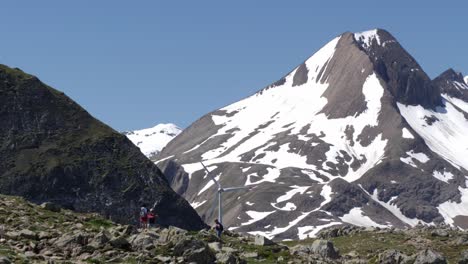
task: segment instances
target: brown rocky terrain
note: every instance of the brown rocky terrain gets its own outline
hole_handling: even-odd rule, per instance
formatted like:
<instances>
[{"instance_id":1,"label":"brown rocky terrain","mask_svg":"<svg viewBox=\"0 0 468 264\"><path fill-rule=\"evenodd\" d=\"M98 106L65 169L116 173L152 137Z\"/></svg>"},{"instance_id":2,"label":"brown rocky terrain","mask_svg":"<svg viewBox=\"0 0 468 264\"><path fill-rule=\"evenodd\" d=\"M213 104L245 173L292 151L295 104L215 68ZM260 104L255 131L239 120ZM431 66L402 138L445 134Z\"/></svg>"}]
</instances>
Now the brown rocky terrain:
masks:
<instances>
[{"instance_id":1,"label":"brown rocky terrain","mask_svg":"<svg viewBox=\"0 0 468 264\"><path fill-rule=\"evenodd\" d=\"M410 229L377 229L348 226L333 227L322 231L318 238L299 241L273 242L261 236L244 235L227 231L220 241L210 230L188 231L174 227L139 230L133 226L116 224L93 214L78 214L49 203L40 206L27 202L23 198L0 195L0 263L142 263L289 263L409 263L468 263L468 233L446 227L418 227Z\"/></svg>"}]
</instances>

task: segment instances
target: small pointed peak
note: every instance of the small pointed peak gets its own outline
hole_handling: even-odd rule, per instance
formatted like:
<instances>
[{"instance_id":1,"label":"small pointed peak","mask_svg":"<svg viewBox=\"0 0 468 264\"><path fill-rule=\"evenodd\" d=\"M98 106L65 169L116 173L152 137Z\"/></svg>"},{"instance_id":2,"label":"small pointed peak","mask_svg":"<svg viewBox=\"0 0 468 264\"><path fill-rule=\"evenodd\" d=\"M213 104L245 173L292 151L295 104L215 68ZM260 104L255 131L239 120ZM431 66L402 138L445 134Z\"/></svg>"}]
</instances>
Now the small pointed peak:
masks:
<instances>
[{"instance_id":1,"label":"small pointed peak","mask_svg":"<svg viewBox=\"0 0 468 264\"><path fill-rule=\"evenodd\" d=\"M465 81L463 75L459 72L458 72L451 68L449 68L449 69L445 71L437 77L434 81L455 81L461 83L465 83Z\"/></svg>"},{"instance_id":2,"label":"small pointed peak","mask_svg":"<svg viewBox=\"0 0 468 264\"><path fill-rule=\"evenodd\" d=\"M379 33L379 30L378 29L374 29L372 30L364 31L362 32L354 33L355 40L365 48L367 48L371 46L373 41L377 41L376 42L379 46L382 43L378 33Z\"/></svg>"}]
</instances>

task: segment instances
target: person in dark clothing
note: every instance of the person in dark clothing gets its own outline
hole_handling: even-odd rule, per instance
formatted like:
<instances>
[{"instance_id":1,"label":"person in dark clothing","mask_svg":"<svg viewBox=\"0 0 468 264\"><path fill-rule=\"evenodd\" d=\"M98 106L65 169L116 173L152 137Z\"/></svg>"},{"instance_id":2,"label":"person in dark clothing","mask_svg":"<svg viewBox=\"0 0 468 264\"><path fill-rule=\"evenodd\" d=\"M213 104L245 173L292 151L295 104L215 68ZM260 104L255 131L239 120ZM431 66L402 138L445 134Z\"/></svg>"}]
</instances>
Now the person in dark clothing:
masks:
<instances>
[{"instance_id":1,"label":"person in dark clothing","mask_svg":"<svg viewBox=\"0 0 468 264\"><path fill-rule=\"evenodd\" d=\"M157 215L154 213L154 209L150 209L150 210L147 216L148 218L148 228L153 227L155 226L156 220Z\"/></svg>"},{"instance_id":2,"label":"person in dark clothing","mask_svg":"<svg viewBox=\"0 0 468 264\"><path fill-rule=\"evenodd\" d=\"M222 224L217 220L219 219L215 219L215 224L214 228L219 239L221 239L221 235L224 230L224 228Z\"/></svg>"}]
</instances>

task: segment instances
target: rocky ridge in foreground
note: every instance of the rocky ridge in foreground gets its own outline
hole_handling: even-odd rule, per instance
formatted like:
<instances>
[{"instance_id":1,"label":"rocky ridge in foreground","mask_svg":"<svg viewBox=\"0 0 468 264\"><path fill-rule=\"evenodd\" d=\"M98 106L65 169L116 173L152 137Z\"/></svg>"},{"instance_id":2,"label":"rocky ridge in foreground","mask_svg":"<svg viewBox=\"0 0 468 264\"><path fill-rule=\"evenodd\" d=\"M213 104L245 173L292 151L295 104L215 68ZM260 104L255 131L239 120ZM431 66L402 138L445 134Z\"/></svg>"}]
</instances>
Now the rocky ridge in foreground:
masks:
<instances>
[{"instance_id":1,"label":"rocky ridge in foreground","mask_svg":"<svg viewBox=\"0 0 468 264\"><path fill-rule=\"evenodd\" d=\"M0 263L200 263L378 263L468 263L468 233L445 227L420 227L409 229L373 229L351 226L332 227L321 232L318 239L277 243L260 236L248 236L227 232L220 242L212 231L188 231L173 227L165 229L156 228L144 231L138 230L133 226L116 224L92 214L78 214L68 210L64 210L50 203L39 206L28 202L21 198L0 195Z\"/></svg>"}]
</instances>

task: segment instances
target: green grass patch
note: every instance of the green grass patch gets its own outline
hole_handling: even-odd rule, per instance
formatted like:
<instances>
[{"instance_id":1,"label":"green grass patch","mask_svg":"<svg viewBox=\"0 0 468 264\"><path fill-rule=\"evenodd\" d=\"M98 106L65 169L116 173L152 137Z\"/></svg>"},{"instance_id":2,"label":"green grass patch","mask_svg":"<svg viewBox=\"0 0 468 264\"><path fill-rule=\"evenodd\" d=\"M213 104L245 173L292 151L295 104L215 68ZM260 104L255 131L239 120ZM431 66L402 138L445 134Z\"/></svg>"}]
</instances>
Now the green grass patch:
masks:
<instances>
[{"instance_id":1,"label":"green grass patch","mask_svg":"<svg viewBox=\"0 0 468 264\"><path fill-rule=\"evenodd\" d=\"M109 220L104 219L99 217L95 218L93 218L85 222L85 226L92 229L97 231L101 229L102 228L107 229L113 226L115 224Z\"/></svg>"}]
</instances>

